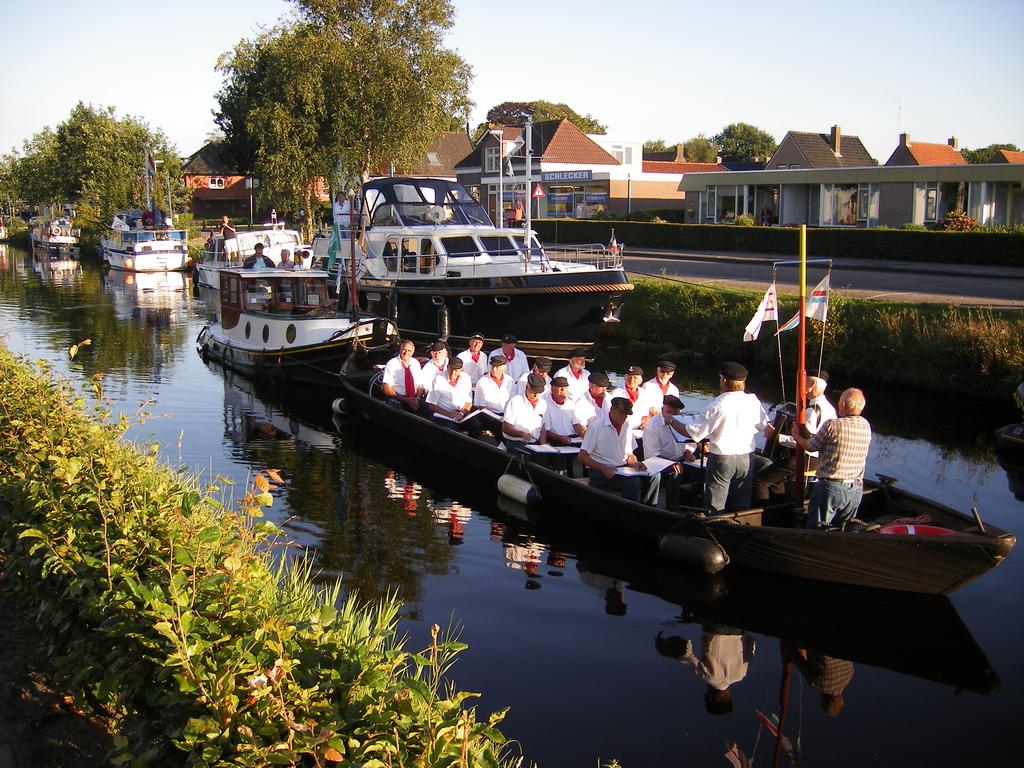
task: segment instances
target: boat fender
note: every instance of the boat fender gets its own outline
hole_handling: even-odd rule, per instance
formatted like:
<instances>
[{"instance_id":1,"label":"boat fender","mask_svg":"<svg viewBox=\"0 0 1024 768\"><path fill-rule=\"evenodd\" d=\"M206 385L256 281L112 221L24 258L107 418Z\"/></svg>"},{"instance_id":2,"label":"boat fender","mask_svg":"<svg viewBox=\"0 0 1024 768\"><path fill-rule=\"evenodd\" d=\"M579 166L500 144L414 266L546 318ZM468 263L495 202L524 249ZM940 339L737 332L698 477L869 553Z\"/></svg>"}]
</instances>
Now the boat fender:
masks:
<instances>
[{"instance_id":1,"label":"boat fender","mask_svg":"<svg viewBox=\"0 0 1024 768\"><path fill-rule=\"evenodd\" d=\"M672 561L683 566L711 574L717 573L729 563L729 557L719 544L710 540L698 537L675 534L665 534L659 541L659 549L662 555Z\"/></svg>"},{"instance_id":2,"label":"boat fender","mask_svg":"<svg viewBox=\"0 0 1024 768\"><path fill-rule=\"evenodd\" d=\"M928 536L941 536L950 535L954 532L949 529L936 526L926 525L887 525L879 528L879 533L884 534L893 535Z\"/></svg>"},{"instance_id":3,"label":"boat fender","mask_svg":"<svg viewBox=\"0 0 1024 768\"><path fill-rule=\"evenodd\" d=\"M523 504L527 504L539 502L541 498L540 492L534 485L523 479L514 475L508 474L504 474L499 477L497 484L497 489L501 494L510 498Z\"/></svg>"},{"instance_id":4,"label":"boat fender","mask_svg":"<svg viewBox=\"0 0 1024 768\"><path fill-rule=\"evenodd\" d=\"M339 397L332 402L332 412L337 415L341 416L348 415L351 411L351 404L345 397Z\"/></svg>"}]
</instances>

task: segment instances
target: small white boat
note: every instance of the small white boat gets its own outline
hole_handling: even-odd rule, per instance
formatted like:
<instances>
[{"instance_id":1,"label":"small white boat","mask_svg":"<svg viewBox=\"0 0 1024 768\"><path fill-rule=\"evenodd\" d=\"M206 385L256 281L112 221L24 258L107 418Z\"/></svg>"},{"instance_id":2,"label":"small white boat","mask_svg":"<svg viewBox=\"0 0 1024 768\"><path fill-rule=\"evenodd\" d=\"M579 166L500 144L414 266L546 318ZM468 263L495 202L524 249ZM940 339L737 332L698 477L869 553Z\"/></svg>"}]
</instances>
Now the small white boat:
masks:
<instances>
[{"instance_id":1,"label":"small white boat","mask_svg":"<svg viewBox=\"0 0 1024 768\"><path fill-rule=\"evenodd\" d=\"M329 273L320 270L252 269L225 268L220 270L219 320L203 328L197 339L200 354L247 375L276 382L295 381L317 384L338 384L341 364L355 350L368 352L371 359L379 358L382 363L391 353L390 347L397 334L397 327L387 319L369 315L350 318L337 314L337 301L329 298Z\"/></svg>"},{"instance_id":2,"label":"small white boat","mask_svg":"<svg viewBox=\"0 0 1024 768\"><path fill-rule=\"evenodd\" d=\"M100 240L100 253L105 264L114 269L132 272L151 272L184 271L190 269L191 263L187 246L187 230L175 229L165 225L151 224L145 221L143 211L135 209L116 212L107 233Z\"/></svg>"},{"instance_id":3,"label":"small white boat","mask_svg":"<svg viewBox=\"0 0 1024 768\"><path fill-rule=\"evenodd\" d=\"M0 242L5 242L8 238L8 230L6 226L3 222L0 222Z\"/></svg>"},{"instance_id":4,"label":"small white boat","mask_svg":"<svg viewBox=\"0 0 1024 768\"><path fill-rule=\"evenodd\" d=\"M65 215L54 217L37 217L30 222L30 241L34 252L42 253L54 258L62 259L77 258L79 254L79 244L80 230L74 227L72 217Z\"/></svg>"},{"instance_id":5,"label":"small white boat","mask_svg":"<svg viewBox=\"0 0 1024 768\"><path fill-rule=\"evenodd\" d=\"M208 241L203 252L203 260L196 264L195 277L196 283L218 291L220 286L219 274L222 269L239 267L246 258L255 254L256 243L263 243L265 255L276 265L280 264L282 250L288 250L293 257L298 251L307 250L311 246L304 245L297 230L287 229L284 222L270 222L257 229L237 232L236 238L238 253L233 255L233 259L228 259L224 249L224 238L217 234ZM309 263L303 265L309 267Z\"/></svg>"}]
</instances>

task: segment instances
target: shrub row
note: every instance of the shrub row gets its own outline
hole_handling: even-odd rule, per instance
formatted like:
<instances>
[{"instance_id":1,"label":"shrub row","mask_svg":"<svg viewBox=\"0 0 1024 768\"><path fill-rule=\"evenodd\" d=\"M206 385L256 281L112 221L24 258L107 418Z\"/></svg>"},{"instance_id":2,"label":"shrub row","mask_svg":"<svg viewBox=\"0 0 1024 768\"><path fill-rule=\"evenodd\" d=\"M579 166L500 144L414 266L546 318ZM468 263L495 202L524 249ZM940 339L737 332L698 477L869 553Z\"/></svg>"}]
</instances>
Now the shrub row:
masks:
<instances>
[{"instance_id":1,"label":"shrub row","mask_svg":"<svg viewBox=\"0 0 1024 768\"><path fill-rule=\"evenodd\" d=\"M808 230L807 242L808 254L816 257L849 258L1024 266L1024 235L984 231L956 232L821 228ZM542 241L549 244L570 243L607 243L613 227L618 242L632 248L660 248L676 250L747 252L796 255L798 247L798 228L774 227L599 221L564 219L537 219L532 222Z\"/></svg>"},{"instance_id":2,"label":"shrub row","mask_svg":"<svg viewBox=\"0 0 1024 768\"><path fill-rule=\"evenodd\" d=\"M271 487L280 480L272 469L259 474L236 511L220 505L212 491L158 463L155 453L121 441L128 419L112 420L103 405L100 379L93 380L96 400L77 394L43 365L33 371L0 346L0 543L8 557L5 579L38 608L39 642L44 643L63 684L85 705L108 717L116 734L116 764L174 766L356 765L495 766L505 763L504 738L496 728L504 712L480 722L465 701L475 694L456 692L446 681L446 673L463 644L434 628L432 645L421 653L406 652L395 633L399 606L393 599L361 606L352 595L341 599L338 585L318 586L305 560L291 559L274 526L259 519L261 507L272 503Z\"/></svg>"},{"instance_id":3,"label":"shrub row","mask_svg":"<svg viewBox=\"0 0 1024 768\"><path fill-rule=\"evenodd\" d=\"M940 393L964 395L990 400L1005 400L1024 377L1024 313L926 305L889 304L846 298L832 291L825 332L825 368L847 378L909 386ZM642 341L679 350L697 350L714 360L734 359L748 363L773 364L778 352L774 337L774 323L764 323L759 341L743 342L743 329L752 317L763 294L662 280L638 280L621 314L622 323L605 328L604 344L634 344ZM781 334L783 360L795 360L797 335L794 331ZM796 296L780 296L780 322L786 322L798 308ZM814 320L808 322L807 349L819 349L823 325Z\"/></svg>"}]
</instances>

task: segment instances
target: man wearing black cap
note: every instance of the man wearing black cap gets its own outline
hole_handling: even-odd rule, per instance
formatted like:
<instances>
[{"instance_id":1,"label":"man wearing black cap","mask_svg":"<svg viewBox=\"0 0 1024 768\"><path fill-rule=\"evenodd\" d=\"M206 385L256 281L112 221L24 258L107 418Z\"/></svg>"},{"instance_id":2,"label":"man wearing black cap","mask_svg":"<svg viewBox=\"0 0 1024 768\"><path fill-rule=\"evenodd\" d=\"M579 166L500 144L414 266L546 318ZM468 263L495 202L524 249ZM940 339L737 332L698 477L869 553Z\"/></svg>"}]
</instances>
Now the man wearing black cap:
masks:
<instances>
[{"instance_id":1,"label":"man wearing black cap","mask_svg":"<svg viewBox=\"0 0 1024 768\"><path fill-rule=\"evenodd\" d=\"M444 425L454 428L463 427L463 420L472 409L472 390L468 377L463 373L464 362L457 357L450 360L446 374L437 377L432 388L428 393L425 401L431 414ZM475 418L465 424L476 423ZM438 415L444 418L437 419Z\"/></svg>"},{"instance_id":2,"label":"man wearing black cap","mask_svg":"<svg viewBox=\"0 0 1024 768\"><path fill-rule=\"evenodd\" d=\"M481 428L491 430L498 442L502 443L501 428L501 419L512 393L512 379L506 374L507 360L500 350L491 354L490 361L490 373L478 381L474 393L474 407L486 409L495 414L496 418L482 412L477 418L481 420Z\"/></svg>"},{"instance_id":3,"label":"man wearing black cap","mask_svg":"<svg viewBox=\"0 0 1024 768\"><path fill-rule=\"evenodd\" d=\"M547 397L548 402L545 414L545 427L548 442L563 446L571 444L573 439L577 436L574 428L575 418L575 407L568 397L568 381L563 377L556 377L551 380L551 387Z\"/></svg>"},{"instance_id":4,"label":"man wearing black cap","mask_svg":"<svg viewBox=\"0 0 1024 768\"><path fill-rule=\"evenodd\" d=\"M578 436L583 436L590 424L600 417L609 412L611 399L606 392L611 383L606 374L602 372L595 371L589 375L587 382L588 388L586 392L574 402L575 412L574 428ZM571 394L571 379L568 386Z\"/></svg>"},{"instance_id":5,"label":"man wearing black cap","mask_svg":"<svg viewBox=\"0 0 1024 768\"><path fill-rule=\"evenodd\" d=\"M648 478L638 475L625 475L615 471L621 468L630 468L644 472L646 468L633 453L636 442L625 422L632 411L632 405L628 398L612 398L609 412L595 420L587 430L579 454L580 463L590 470L589 485L610 492L619 493L627 500L640 501L643 492L643 504L654 505L658 499L659 475Z\"/></svg>"},{"instance_id":6,"label":"man wearing black cap","mask_svg":"<svg viewBox=\"0 0 1024 768\"><path fill-rule=\"evenodd\" d=\"M459 353L458 357L464 361L464 375L467 375L474 388L479 379L490 373L489 356L483 351L484 339L483 334L475 333L469 337L467 349Z\"/></svg>"},{"instance_id":7,"label":"man wearing black cap","mask_svg":"<svg viewBox=\"0 0 1024 768\"><path fill-rule=\"evenodd\" d=\"M524 393L511 398L505 410L502 430L506 446L511 451L519 451L525 444L546 442L546 435L543 426L547 403L546 399L542 397L546 383L543 377L538 374L529 374Z\"/></svg>"},{"instance_id":8,"label":"man wearing black cap","mask_svg":"<svg viewBox=\"0 0 1024 768\"><path fill-rule=\"evenodd\" d=\"M575 348L569 354L568 364L555 372L553 377L564 377L568 383L568 396L571 401L575 402L587 392L587 384L590 374L586 367L586 350L582 348Z\"/></svg>"},{"instance_id":9,"label":"man wearing black cap","mask_svg":"<svg viewBox=\"0 0 1024 768\"><path fill-rule=\"evenodd\" d=\"M676 364L668 360L657 361L655 376L642 384L642 390L647 400L651 417L658 416L664 396L673 395L678 398L680 397L679 389L671 380L676 369Z\"/></svg>"},{"instance_id":10,"label":"man wearing black cap","mask_svg":"<svg viewBox=\"0 0 1024 768\"><path fill-rule=\"evenodd\" d=\"M642 439L644 458L659 457L677 462L663 470L661 474L666 493L666 509L674 511L679 507L680 495L680 484L685 475L680 461L693 459L696 444L689 441L684 427L673 419L680 414L684 404L674 395L668 394L664 398L660 413L656 416L652 417L644 429Z\"/></svg>"},{"instance_id":11,"label":"man wearing black cap","mask_svg":"<svg viewBox=\"0 0 1024 768\"><path fill-rule=\"evenodd\" d=\"M506 374L511 377L513 382L517 382L520 378L529 373L529 365L525 354L516 347L518 340L514 334L506 334L502 336L500 353L504 355L507 363L507 367Z\"/></svg>"},{"instance_id":12,"label":"man wearing black cap","mask_svg":"<svg viewBox=\"0 0 1024 768\"><path fill-rule=\"evenodd\" d=\"M752 502L753 474L751 455L755 446L754 439L769 423L767 415L757 397L744 391L748 372L741 364L727 361L721 367L719 373L720 393L701 414L682 416L683 423L692 439L699 441L708 439L710 454L705 472L704 495L705 507L713 514L750 508Z\"/></svg>"},{"instance_id":13,"label":"man wearing black cap","mask_svg":"<svg viewBox=\"0 0 1024 768\"><path fill-rule=\"evenodd\" d=\"M544 396L550 391L550 384L549 373L551 368L552 362L549 357L539 356L534 361L531 371L518 379L514 388L516 394L524 394L527 386L527 380L530 376L535 374L542 377L545 383Z\"/></svg>"},{"instance_id":14,"label":"man wearing black cap","mask_svg":"<svg viewBox=\"0 0 1024 768\"><path fill-rule=\"evenodd\" d=\"M632 403L633 413L627 421L628 426L632 429L642 429L647 423L651 416L647 398L641 387L643 376L643 370L637 366L629 366L624 375L623 386L614 390L611 397L626 397Z\"/></svg>"},{"instance_id":15,"label":"man wearing black cap","mask_svg":"<svg viewBox=\"0 0 1024 768\"><path fill-rule=\"evenodd\" d=\"M430 360L422 366L420 383L425 393L432 391L436 377L444 377L447 373L447 365L448 361L447 346L443 341L438 340L429 345Z\"/></svg>"}]
</instances>

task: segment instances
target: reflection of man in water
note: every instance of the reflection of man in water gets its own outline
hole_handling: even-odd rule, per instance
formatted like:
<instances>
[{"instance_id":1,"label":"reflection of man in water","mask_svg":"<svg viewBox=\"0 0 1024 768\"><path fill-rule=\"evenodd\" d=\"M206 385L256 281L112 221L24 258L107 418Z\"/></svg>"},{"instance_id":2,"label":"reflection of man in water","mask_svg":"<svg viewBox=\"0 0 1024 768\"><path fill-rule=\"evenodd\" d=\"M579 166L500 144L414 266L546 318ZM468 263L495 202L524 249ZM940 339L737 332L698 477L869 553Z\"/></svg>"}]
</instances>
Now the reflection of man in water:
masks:
<instances>
[{"instance_id":1,"label":"reflection of man in water","mask_svg":"<svg viewBox=\"0 0 1024 768\"><path fill-rule=\"evenodd\" d=\"M783 661L793 663L803 676L812 689L820 694L821 706L826 715L836 717L842 710L845 704L842 694L852 678L855 666L850 661L825 655L811 649L795 648L781 642L780 649Z\"/></svg>"},{"instance_id":2,"label":"reflection of man in water","mask_svg":"<svg viewBox=\"0 0 1024 768\"><path fill-rule=\"evenodd\" d=\"M695 674L707 683L704 695L705 707L710 714L717 715L730 713L733 708L730 686L741 681L746 676L750 662L755 652L755 641L740 629L723 625L703 625L700 659L694 655L691 640L678 636L663 637L660 631L654 642L659 653L668 658L673 658L689 666Z\"/></svg>"}]
</instances>

